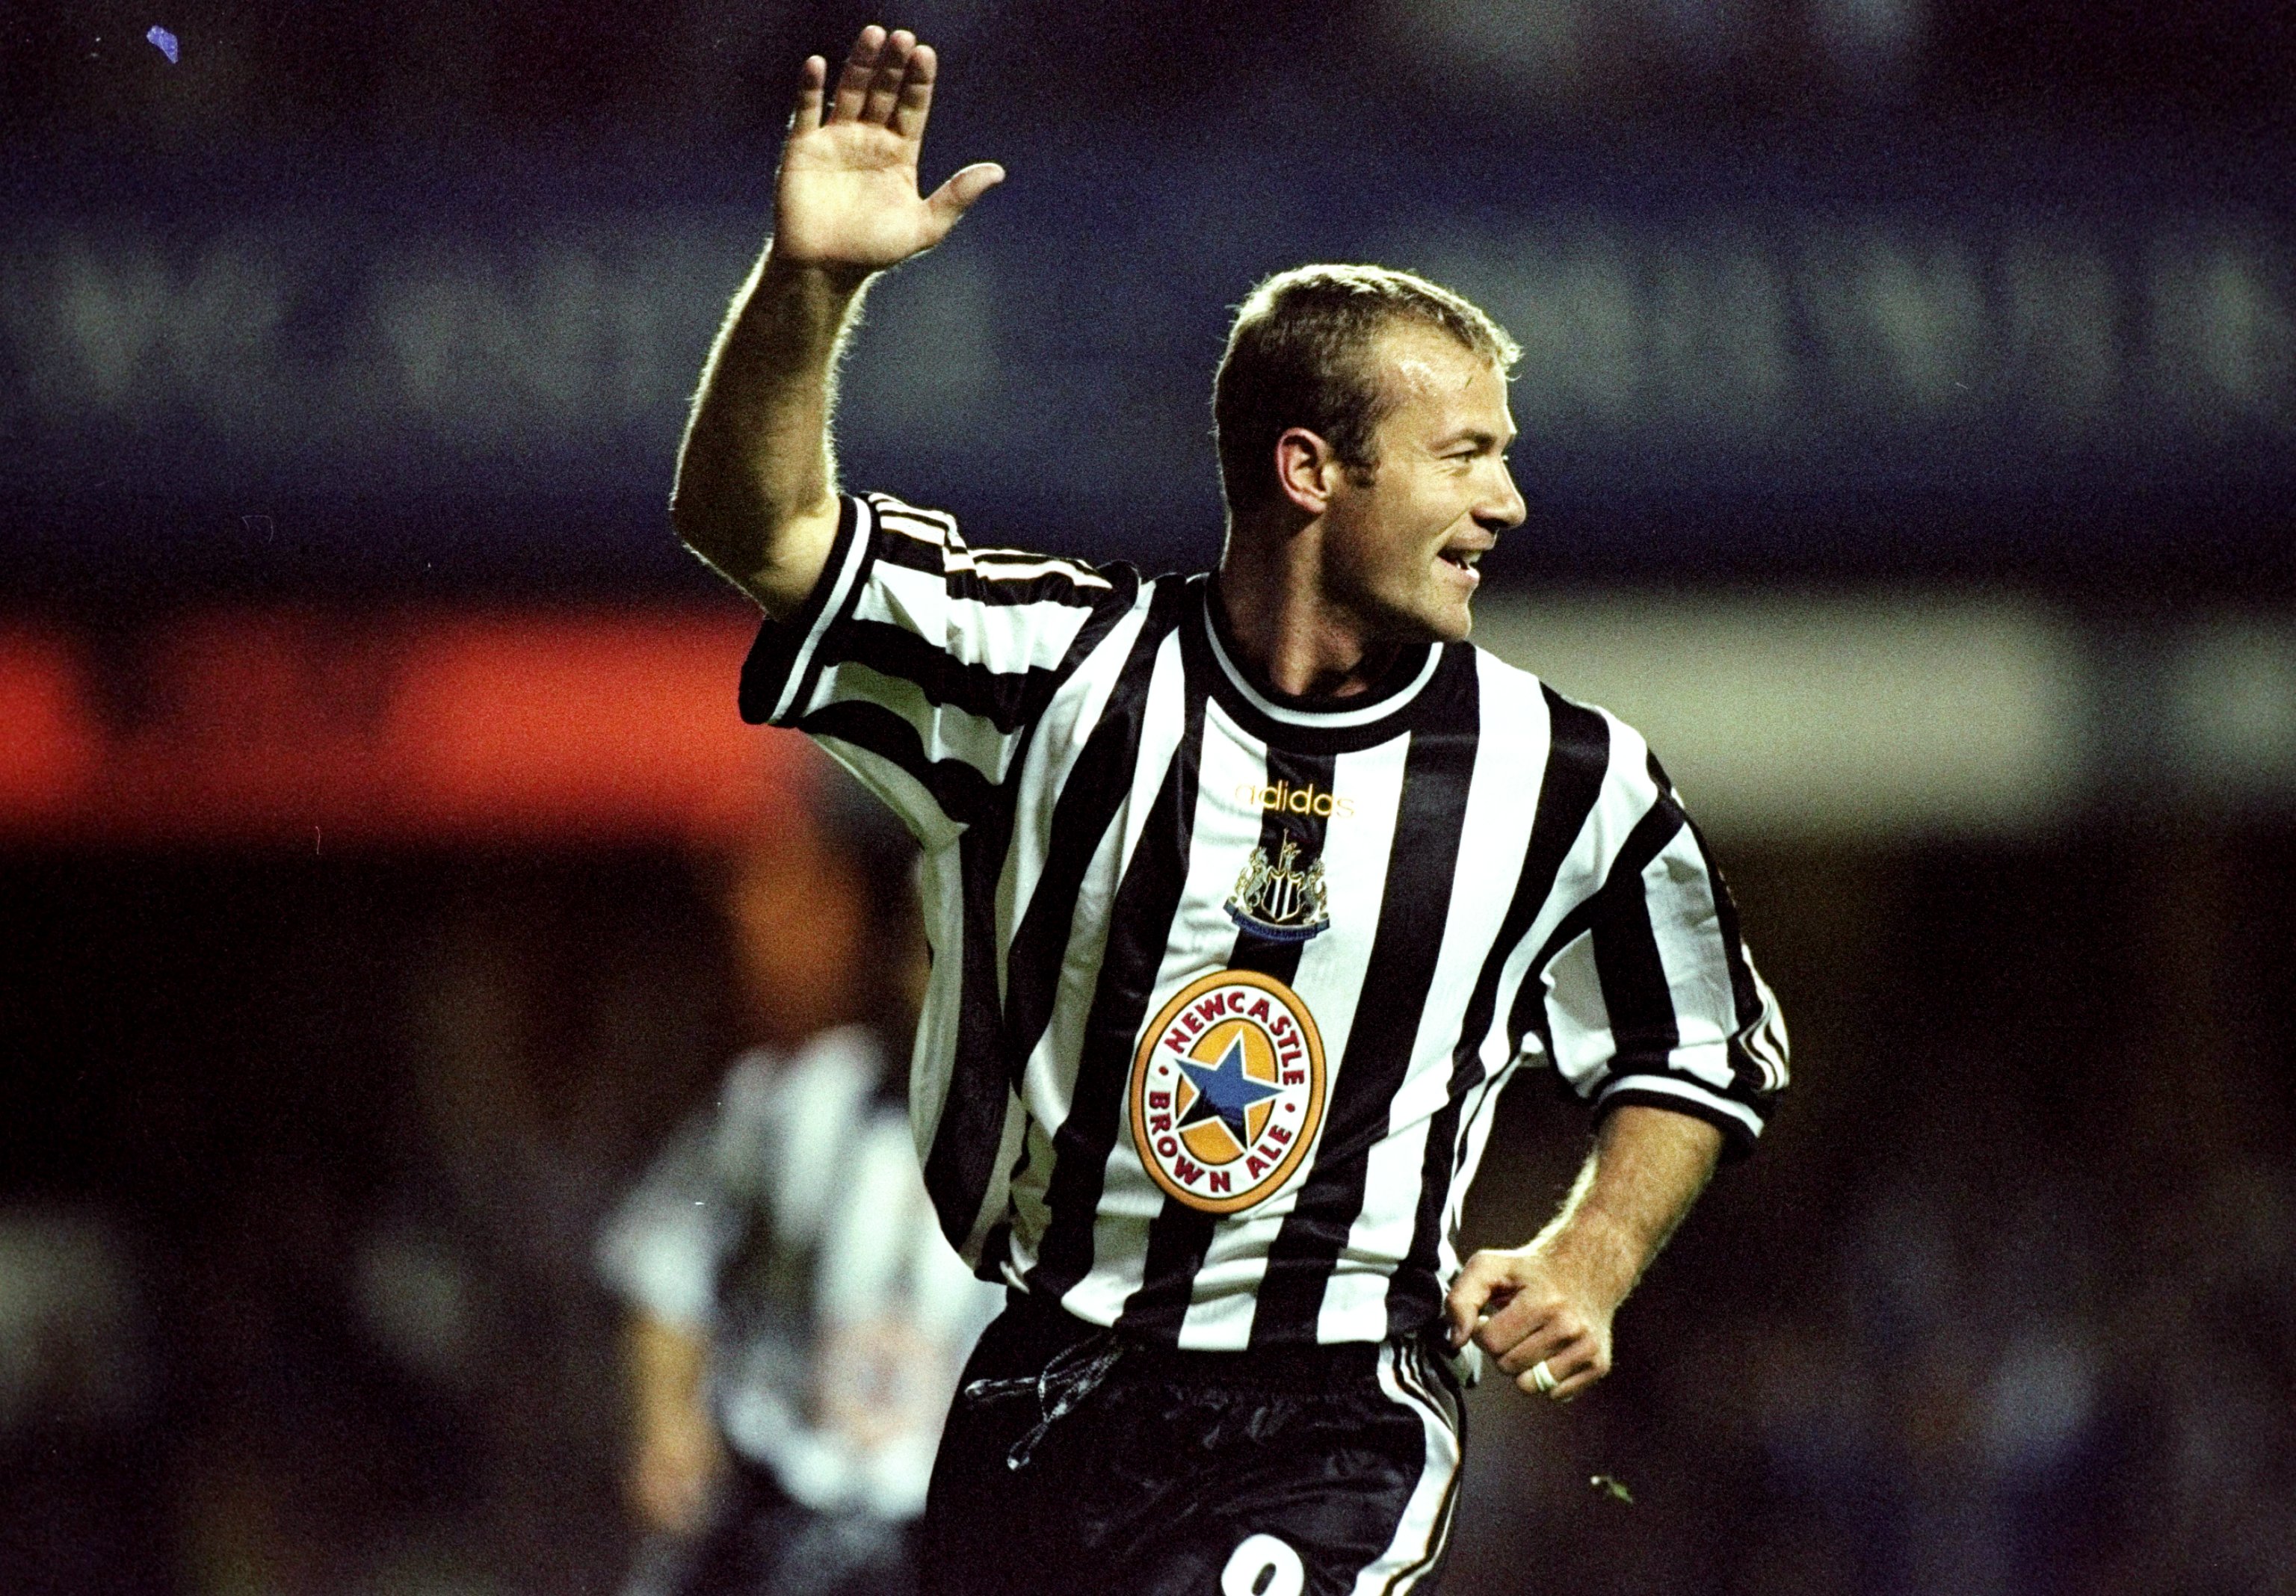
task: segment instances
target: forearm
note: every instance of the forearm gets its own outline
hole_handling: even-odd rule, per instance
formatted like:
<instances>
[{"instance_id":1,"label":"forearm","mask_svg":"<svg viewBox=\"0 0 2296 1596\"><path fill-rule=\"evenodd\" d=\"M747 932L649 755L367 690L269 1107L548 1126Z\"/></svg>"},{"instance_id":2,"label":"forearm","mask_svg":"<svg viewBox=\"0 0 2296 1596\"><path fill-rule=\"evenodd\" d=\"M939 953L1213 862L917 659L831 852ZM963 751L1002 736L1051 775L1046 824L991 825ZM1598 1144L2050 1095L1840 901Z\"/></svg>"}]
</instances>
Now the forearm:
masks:
<instances>
[{"instance_id":1,"label":"forearm","mask_svg":"<svg viewBox=\"0 0 2296 1596\"><path fill-rule=\"evenodd\" d=\"M1562 1207L1530 1246L1575 1272L1611 1305L1622 1302L1686 1214L1713 1173L1721 1146L1721 1133L1702 1119L1662 1109L1629 1104L1611 1114Z\"/></svg>"},{"instance_id":2,"label":"forearm","mask_svg":"<svg viewBox=\"0 0 2296 1596\"><path fill-rule=\"evenodd\" d=\"M1453 1346L1464 1346L1471 1337L1525 1390L1566 1402L1610 1372L1612 1316L1709 1181L1720 1150L1721 1133L1702 1119L1630 1103L1608 1117L1567 1200L1541 1234L1522 1248L1480 1250L1467 1261L1446 1299Z\"/></svg>"},{"instance_id":3,"label":"forearm","mask_svg":"<svg viewBox=\"0 0 2296 1596\"><path fill-rule=\"evenodd\" d=\"M688 546L751 595L777 620L796 614L816 585L833 543L838 520L829 436L837 353L870 276L932 248L1004 172L990 162L964 167L929 196L918 192L917 163L938 67L935 53L909 33L868 27L858 35L831 94L827 61L816 55L806 60L775 184L774 242L738 297L709 359L682 448L672 500L672 524Z\"/></svg>"},{"instance_id":4,"label":"forearm","mask_svg":"<svg viewBox=\"0 0 2296 1596\"><path fill-rule=\"evenodd\" d=\"M641 1438L706 1419L705 1387L709 1355L708 1338L700 1331L657 1317L641 1309L633 1312L625 1326L625 1361L635 1424Z\"/></svg>"},{"instance_id":5,"label":"forearm","mask_svg":"<svg viewBox=\"0 0 2296 1596\"><path fill-rule=\"evenodd\" d=\"M779 618L795 612L816 585L837 520L830 431L838 348L855 317L868 273L781 262L769 249L738 295L709 356L680 453L672 503L672 522L682 541Z\"/></svg>"}]
</instances>

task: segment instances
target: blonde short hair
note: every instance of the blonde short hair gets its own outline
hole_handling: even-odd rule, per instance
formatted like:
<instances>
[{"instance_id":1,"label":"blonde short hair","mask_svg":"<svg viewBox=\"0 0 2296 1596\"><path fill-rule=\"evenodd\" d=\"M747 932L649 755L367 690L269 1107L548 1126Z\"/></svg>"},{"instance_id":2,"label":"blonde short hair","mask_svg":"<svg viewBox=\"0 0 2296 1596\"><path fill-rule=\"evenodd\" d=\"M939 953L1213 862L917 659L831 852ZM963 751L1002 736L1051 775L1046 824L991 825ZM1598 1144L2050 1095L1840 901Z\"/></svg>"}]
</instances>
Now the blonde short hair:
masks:
<instances>
[{"instance_id":1,"label":"blonde short hair","mask_svg":"<svg viewBox=\"0 0 2296 1596\"><path fill-rule=\"evenodd\" d=\"M1397 401L1374 371L1370 353L1380 336L1396 323L1417 323L1447 334L1505 373L1520 357L1520 347L1492 317L1462 296L1414 274L1371 265L1317 264L1293 268L1262 280L1238 307L1214 383L1214 420L1224 494L1232 514L1258 507L1276 493L1271 459L1275 441L1290 427L1303 427L1323 438L1348 467L1368 473L1377 465L1374 435Z\"/></svg>"}]
</instances>

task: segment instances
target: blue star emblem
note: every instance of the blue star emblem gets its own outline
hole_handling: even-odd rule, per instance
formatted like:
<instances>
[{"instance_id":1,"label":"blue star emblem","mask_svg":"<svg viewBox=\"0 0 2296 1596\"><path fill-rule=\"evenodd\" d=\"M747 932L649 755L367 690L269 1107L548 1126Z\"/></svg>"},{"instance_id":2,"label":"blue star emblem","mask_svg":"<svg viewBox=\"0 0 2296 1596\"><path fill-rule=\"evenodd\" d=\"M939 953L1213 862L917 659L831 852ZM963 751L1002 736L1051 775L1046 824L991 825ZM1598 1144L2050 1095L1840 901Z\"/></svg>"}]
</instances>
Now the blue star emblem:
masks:
<instances>
[{"instance_id":1,"label":"blue star emblem","mask_svg":"<svg viewBox=\"0 0 2296 1596\"><path fill-rule=\"evenodd\" d=\"M1245 1054L1242 1034L1239 1030L1216 1064L1210 1067L1184 1057L1178 1063L1200 1095L1177 1125L1182 1129L1216 1117L1228 1128L1240 1147L1249 1147L1251 1139L1246 1132L1246 1112L1249 1108L1269 1098L1280 1095L1280 1088L1252 1078L1244 1070Z\"/></svg>"}]
</instances>

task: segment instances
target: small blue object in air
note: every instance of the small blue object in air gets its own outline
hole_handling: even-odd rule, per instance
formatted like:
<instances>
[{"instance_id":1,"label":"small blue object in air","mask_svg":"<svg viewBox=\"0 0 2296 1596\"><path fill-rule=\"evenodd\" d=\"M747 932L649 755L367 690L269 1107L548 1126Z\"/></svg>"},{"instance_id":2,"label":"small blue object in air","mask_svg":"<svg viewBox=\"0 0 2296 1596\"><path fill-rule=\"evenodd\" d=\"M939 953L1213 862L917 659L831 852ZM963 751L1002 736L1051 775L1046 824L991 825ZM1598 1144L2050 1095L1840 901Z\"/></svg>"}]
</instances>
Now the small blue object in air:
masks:
<instances>
[{"instance_id":1,"label":"small blue object in air","mask_svg":"<svg viewBox=\"0 0 2296 1596\"><path fill-rule=\"evenodd\" d=\"M179 57L179 45L176 36L164 28L155 25L149 29L145 37L165 56L171 65L177 63Z\"/></svg>"}]
</instances>

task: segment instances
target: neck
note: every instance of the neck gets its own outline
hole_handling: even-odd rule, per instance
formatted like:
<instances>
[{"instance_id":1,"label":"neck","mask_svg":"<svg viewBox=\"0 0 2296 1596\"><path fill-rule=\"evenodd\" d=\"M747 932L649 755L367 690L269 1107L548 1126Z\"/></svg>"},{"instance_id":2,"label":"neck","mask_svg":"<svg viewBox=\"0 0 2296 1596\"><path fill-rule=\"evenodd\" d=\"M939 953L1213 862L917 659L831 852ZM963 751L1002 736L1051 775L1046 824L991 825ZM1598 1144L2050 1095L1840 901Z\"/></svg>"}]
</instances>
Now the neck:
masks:
<instances>
[{"instance_id":1,"label":"neck","mask_svg":"<svg viewBox=\"0 0 2296 1596\"><path fill-rule=\"evenodd\" d=\"M1219 589L1230 635L1243 663L1279 692L1292 697L1347 697L1365 692L1382 677L1398 658L1398 644L1376 637L1359 614L1331 593L1324 579L1321 521L1312 520L1283 525L1231 520L1218 569Z\"/></svg>"}]
</instances>

